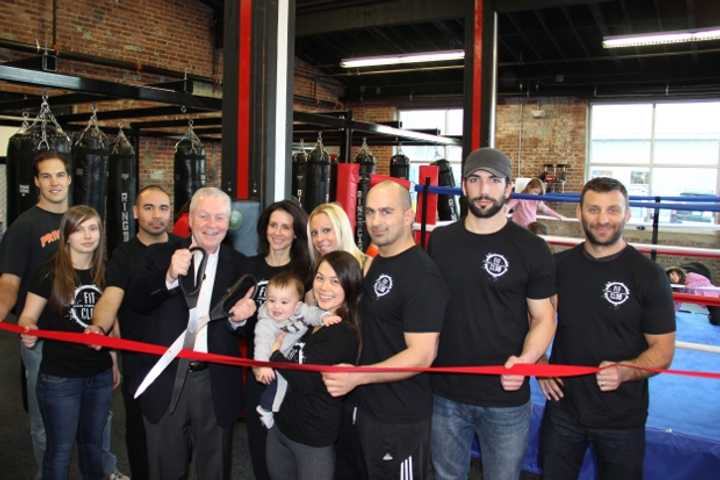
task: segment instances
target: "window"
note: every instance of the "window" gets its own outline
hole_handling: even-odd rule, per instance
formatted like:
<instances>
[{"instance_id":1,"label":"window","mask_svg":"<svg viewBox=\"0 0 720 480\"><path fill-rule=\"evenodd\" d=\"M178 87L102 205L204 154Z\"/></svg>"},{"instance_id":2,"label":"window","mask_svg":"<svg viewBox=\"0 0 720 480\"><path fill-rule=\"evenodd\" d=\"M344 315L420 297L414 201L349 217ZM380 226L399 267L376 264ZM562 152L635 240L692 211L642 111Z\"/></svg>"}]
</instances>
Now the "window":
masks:
<instances>
[{"instance_id":1,"label":"window","mask_svg":"<svg viewBox=\"0 0 720 480\"><path fill-rule=\"evenodd\" d=\"M591 129L588 168L588 179L600 176L610 176L623 182L631 195L687 196L718 193L718 171L720 164L720 102L687 102L619 105L596 104L591 107ZM661 222L694 225L714 223L714 214L710 212L660 210ZM633 221L652 221L653 210L633 208Z\"/></svg>"},{"instance_id":2,"label":"window","mask_svg":"<svg viewBox=\"0 0 720 480\"><path fill-rule=\"evenodd\" d=\"M438 129L441 135L462 135L463 117L463 109L455 109L445 110L433 109L431 110L399 110L399 119L403 129ZM440 159L445 159L450 162L456 186L460 186L461 172L462 148L458 146L402 146L402 151L410 160L410 181L420 183L418 177L420 165L426 165ZM394 153L398 152L396 146Z\"/></svg>"}]
</instances>

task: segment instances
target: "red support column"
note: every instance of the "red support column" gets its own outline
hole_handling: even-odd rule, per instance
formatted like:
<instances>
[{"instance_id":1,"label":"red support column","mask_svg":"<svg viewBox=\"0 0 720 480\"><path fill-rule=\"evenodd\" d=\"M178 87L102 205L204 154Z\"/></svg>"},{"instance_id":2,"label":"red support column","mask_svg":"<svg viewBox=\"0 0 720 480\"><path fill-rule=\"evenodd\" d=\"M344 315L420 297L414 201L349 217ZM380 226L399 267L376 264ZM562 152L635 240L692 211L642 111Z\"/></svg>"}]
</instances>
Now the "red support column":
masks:
<instances>
[{"instance_id":1,"label":"red support column","mask_svg":"<svg viewBox=\"0 0 720 480\"><path fill-rule=\"evenodd\" d=\"M481 147L482 111L483 91L482 87L483 81L483 42L484 0L474 0L474 26L472 72L472 98L470 108L472 113L471 132L471 151Z\"/></svg>"},{"instance_id":2,"label":"red support column","mask_svg":"<svg viewBox=\"0 0 720 480\"><path fill-rule=\"evenodd\" d=\"M239 0L240 4L239 13L239 21L241 37L238 42L239 56L237 68L238 88L237 130L236 187L236 199L249 199L250 153L250 142L251 120L250 113L251 107L252 43L252 0Z\"/></svg>"}]
</instances>

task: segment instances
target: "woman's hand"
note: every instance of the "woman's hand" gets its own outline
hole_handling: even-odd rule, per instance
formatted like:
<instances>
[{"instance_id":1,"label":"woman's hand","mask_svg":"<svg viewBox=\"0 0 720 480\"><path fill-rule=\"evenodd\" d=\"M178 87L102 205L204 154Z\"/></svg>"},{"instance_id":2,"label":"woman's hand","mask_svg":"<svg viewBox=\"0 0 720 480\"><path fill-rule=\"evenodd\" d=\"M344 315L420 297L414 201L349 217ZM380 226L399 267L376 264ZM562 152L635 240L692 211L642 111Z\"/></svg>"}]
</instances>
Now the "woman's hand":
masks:
<instances>
[{"instance_id":1,"label":"woman's hand","mask_svg":"<svg viewBox=\"0 0 720 480\"><path fill-rule=\"evenodd\" d=\"M331 314L332 315L326 315L321 319L322 321L323 326L329 326L340 323L342 322L342 318L340 316Z\"/></svg>"},{"instance_id":2,"label":"woman's hand","mask_svg":"<svg viewBox=\"0 0 720 480\"><path fill-rule=\"evenodd\" d=\"M33 348L36 344L38 337L29 334L30 331L38 329L37 325L28 323L29 324L24 324L20 323L19 325L25 328L25 333L21 334L21 340L25 347L29 348Z\"/></svg>"},{"instance_id":3,"label":"woman's hand","mask_svg":"<svg viewBox=\"0 0 720 480\"><path fill-rule=\"evenodd\" d=\"M110 353L112 360L112 372L113 380L112 389L114 390L121 384L122 378L121 372L120 372L117 360L117 353L113 351Z\"/></svg>"}]
</instances>

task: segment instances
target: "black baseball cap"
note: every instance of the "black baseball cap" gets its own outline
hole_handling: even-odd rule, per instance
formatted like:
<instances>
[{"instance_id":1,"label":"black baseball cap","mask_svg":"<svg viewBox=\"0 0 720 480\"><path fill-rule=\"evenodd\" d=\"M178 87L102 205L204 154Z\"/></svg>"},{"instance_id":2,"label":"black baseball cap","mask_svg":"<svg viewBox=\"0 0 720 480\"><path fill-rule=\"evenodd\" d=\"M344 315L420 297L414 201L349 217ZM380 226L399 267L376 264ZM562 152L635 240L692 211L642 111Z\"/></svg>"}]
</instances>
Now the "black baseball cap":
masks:
<instances>
[{"instance_id":1,"label":"black baseball cap","mask_svg":"<svg viewBox=\"0 0 720 480\"><path fill-rule=\"evenodd\" d=\"M463 167L463 178L467 177L478 170L484 170L500 177L512 178L511 163L510 159L501 151L490 147L484 147L472 151L466 158Z\"/></svg>"}]
</instances>

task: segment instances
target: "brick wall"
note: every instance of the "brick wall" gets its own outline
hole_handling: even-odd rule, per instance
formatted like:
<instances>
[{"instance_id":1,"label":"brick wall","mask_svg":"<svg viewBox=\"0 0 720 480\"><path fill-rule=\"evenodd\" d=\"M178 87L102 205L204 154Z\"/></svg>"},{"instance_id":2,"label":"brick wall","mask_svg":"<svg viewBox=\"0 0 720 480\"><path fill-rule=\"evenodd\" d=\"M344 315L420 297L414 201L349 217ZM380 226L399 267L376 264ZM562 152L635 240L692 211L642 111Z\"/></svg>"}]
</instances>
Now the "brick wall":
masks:
<instances>
[{"instance_id":1,"label":"brick wall","mask_svg":"<svg viewBox=\"0 0 720 480\"><path fill-rule=\"evenodd\" d=\"M343 106L339 99L345 91L341 83L331 78L321 76L317 69L298 58L295 59L294 84L294 95L301 97L304 101L295 100L294 105L294 110L312 112L334 110L342 110Z\"/></svg>"},{"instance_id":2,"label":"brick wall","mask_svg":"<svg viewBox=\"0 0 720 480\"><path fill-rule=\"evenodd\" d=\"M211 8L196 0L55 0L57 13L56 30L56 47L61 51L68 51L145 64L207 76L214 75L213 63L216 59L213 49L213 13ZM52 46L52 0L15 0L11 2L4 2L0 14L3 38L34 44L36 39L44 45Z\"/></svg>"},{"instance_id":3,"label":"brick wall","mask_svg":"<svg viewBox=\"0 0 720 480\"><path fill-rule=\"evenodd\" d=\"M568 164L566 191L580 191L584 182L584 175L587 150L587 132L588 104L586 100L555 98L546 98L532 101L508 99L498 103L496 113L496 147L510 156L513 164L513 174L517 177L536 177L542 173L544 164L551 163L555 164L562 163ZM552 207L567 215L574 215L574 206L567 204L552 204ZM535 118L532 112L537 110L542 110L543 114L542 118Z\"/></svg>"},{"instance_id":4,"label":"brick wall","mask_svg":"<svg viewBox=\"0 0 720 480\"><path fill-rule=\"evenodd\" d=\"M380 105L374 105L350 104L346 107L352 111L353 115L353 119L363 121L380 123L381 122L397 121L398 111L396 106ZM389 174L390 159L393 154L393 146L377 146L370 146L370 149L375 158L377 164L376 173L385 175ZM359 147L352 147L351 156L353 161L359 150ZM362 137L362 133L356 132L353 137Z\"/></svg>"},{"instance_id":5,"label":"brick wall","mask_svg":"<svg viewBox=\"0 0 720 480\"><path fill-rule=\"evenodd\" d=\"M525 103L509 100L498 104L496 122L496 147L508 154L513 161L514 175L524 177L534 177L542 173L544 163L565 163L569 165L568 174L568 181L565 186L565 191L579 191L584 181L584 170L586 154L587 122L588 103L584 100L566 99L542 99L539 108L537 102ZM532 112L539 109L545 112L543 118L534 118Z\"/></svg>"}]
</instances>

